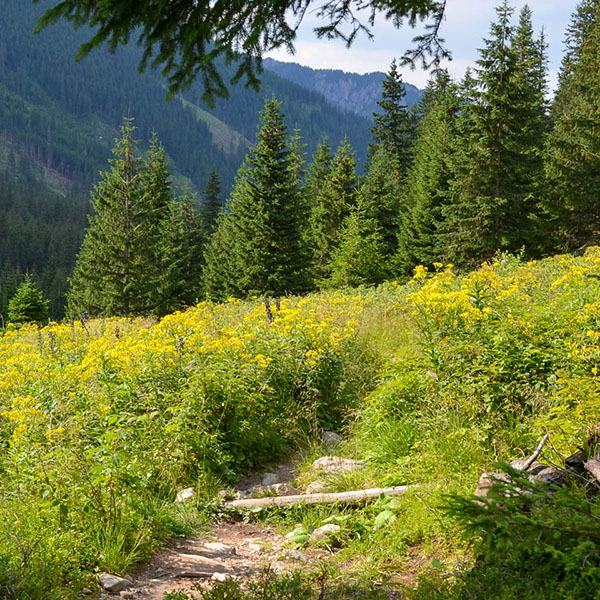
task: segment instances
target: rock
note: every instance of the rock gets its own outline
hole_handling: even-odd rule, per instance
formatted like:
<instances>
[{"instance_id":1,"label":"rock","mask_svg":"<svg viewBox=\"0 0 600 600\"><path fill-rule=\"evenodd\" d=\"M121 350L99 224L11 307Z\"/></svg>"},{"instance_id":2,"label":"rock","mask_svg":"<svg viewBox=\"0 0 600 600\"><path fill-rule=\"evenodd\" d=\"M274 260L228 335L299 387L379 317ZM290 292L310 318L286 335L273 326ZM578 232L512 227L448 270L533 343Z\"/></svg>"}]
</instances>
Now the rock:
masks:
<instances>
[{"instance_id":1,"label":"rock","mask_svg":"<svg viewBox=\"0 0 600 600\"><path fill-rule=\"evenodd\" d=\"M337 533L341 530L341 526L334 524L330 523L325 525L314 530L311 535L310 538L311 541L319 541L332 534Z\"/></svg>"},{"instance_id":2,"label":"rock","mask_svg":"<svg viewBox=\"0 0 600 600\"><path fill-rule=\"evenodd\" d=\"M305 494L312 494L325 493L329 490L329 486L324 481L320 480L315 480L306 487Z\"/></svg>"},{"instance_id":3,"label":"rock","mask_svg":"<svg viewBox=\"0 0 600 600\"><path fill-rule=\"evenodd\" d=\"M256 543L249 543L247 547L250 552L255 553L262 553L263 549L261 545Z\"/></svg>"},{"instance_id":4,"label":"rock","mask_svg":"<svg viewBox=\"0 0 600 600\"><path fill-rule=\"evenodd\" d=\"M307 557L301 552L297 550L289 549L284 549L283 551L283 555L288 559L304 562L307 561Z\"/></svg>"},{"instance_id":5,"label":"rock","mask_svg":"<svg viewBox=\"0 0 600 600\"><path fill-rule=\"evenodd\" d=\"M105 590L110 592L117 593L130 587L134 584L130 579L120 577L103 572L98 575L99 580L100 584Z\"/></svg>"},{"instance_id":6,"label":"rock","mask_svg":"<svg viewBox=\"0 0 600 600\"><path fill-rule=\"evenodd\" d=\"M300 494L300 491L292 486L288 483L279 483L271 485L265 488L271 495L276 496L282 496L295 495Z\"/></svg>"},{"instance_id":7,"label":"rock","mask_svg":"<svg viewBox=\"0 0 600 600\"><path fill-rule=\"evenodd\" d=\"M189 502L194 499L195 493L194 488L186 488L178 492L175 501L177 503Z\"/></svg>"},{"instance_id":8,"label":"rock","mask_svg":"<svg viewBox=\"0 0 600 600\"><path fill-rule=\"evenodd\" d=\"M262 480L261 485L266 487L274 485L280 483L280 478L278 474L269 472L264 474Z\"/></svg>"},{"instance_id":9,"label":"rock","mask_svg":"<svg viewBox=\"0 0 600 600\"><path fill-rule=\"evenodd\" d=\"M214 581L225 582L228 578L227 574L223 573L216 572L212 574L211 579L212 580Z\"/></svg>"},{"instance_id":10,"label":"rock","mask_svg":"<svg viewBox=\"0 0 600 600\"><path fill-rule=\"evenodd\" d=\"M235 555L237 550L233 547L219 542L208 542L202 544L203 548L207 549L212 553L222 556Z\"/></svg>"},{"instance_id":11,"label":"rock","mask_svg":"<svg viewBox=\"0 0 600 600\"><path fill-rule=\"evenodd\" d=\"M324 456L314 461L312 465L313 469L329 474L348 472L353 472L362 469L365 465L364 461L348 459L335 456Z\"/></svg>"},{"instance_id":12,"label":"rock","mask_svg":"<svg viewBox=\"0 0 600 600\"><path fill-rule=\"evenodd\" d=\"M530 482L543 481L559 486L565 483L566 477L564 472L554 467L537 462L534 462L526 472ZM509 473L493 472L491 473L483 473L480 478L475 492L475 496L482 497L487 497L489 490L495 482L510 483L511 479ZM526 460L518 459L511 462L510 466L517 470L522 471L526 464Z\"/></svg>"},{"instance_id":13,"label":"rock","mask_svg":"<svg viewBox=\"0 0 600 600\"><path fill-rule=\"evenodd\" d=\"M325 430L322 435L324 445L328 448L335 448L339 446L343 442L343 438L338 434L334 432Z\"/></svg>"}]
</instances>

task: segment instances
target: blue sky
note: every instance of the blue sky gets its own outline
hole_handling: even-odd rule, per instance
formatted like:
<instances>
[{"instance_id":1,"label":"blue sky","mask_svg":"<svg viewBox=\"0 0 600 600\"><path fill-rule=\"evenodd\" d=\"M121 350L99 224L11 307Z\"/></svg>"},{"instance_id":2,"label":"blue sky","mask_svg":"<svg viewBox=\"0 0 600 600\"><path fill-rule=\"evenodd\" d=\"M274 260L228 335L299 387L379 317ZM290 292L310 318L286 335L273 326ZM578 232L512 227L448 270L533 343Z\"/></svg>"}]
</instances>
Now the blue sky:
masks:
<instances>
[{"instance_id":1,"label":"blue sky","mask_svg":"<svg viewBox=\"0 0 600 600\"><path fill-rule=\"evenodd\" d=\"M374 40L370 41L363 34L350 49L346 49L343 42L317 40L311 30L317 22L313 15L308 14L299 30L295 55L291 56L284 51L273 52L268 55L282 61L292 61L315 68L330 68L361 73L376 71L387 71L393 58L401 56L418 30L413 30L408 27L397 30L388 22L382 19L375 23ZM466 68L478 58L477 49L482 46L482 39L488 35L490 22L494 19L498 0L448 0L446 18L442 26L441 34L453 54L453 61L446 65L456 78L462 77ZM564 34L572 13L578 4L577 0L514 0L511 4L515 7L515 20L520 9L527 3L532 9L535 29L539 30L544 27L549 45L551 88L555 85L562 55ZM403 73L405 81L423 88L429 75L421 70L413 71L407 68Z\"/></svg>"}]
</instances>

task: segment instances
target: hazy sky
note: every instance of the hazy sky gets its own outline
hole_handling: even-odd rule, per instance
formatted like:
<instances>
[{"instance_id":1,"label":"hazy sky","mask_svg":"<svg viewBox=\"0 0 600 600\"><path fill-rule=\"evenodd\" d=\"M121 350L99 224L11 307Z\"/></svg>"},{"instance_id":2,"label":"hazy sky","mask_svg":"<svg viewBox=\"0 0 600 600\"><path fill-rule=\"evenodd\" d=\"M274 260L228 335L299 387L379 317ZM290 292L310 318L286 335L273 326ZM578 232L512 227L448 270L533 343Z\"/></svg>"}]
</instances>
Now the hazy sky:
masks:
<instances>
[{"instance_id":1,"label":"hazy sky","mask_svg":"<svg viewBox=\"0 0 600 600\"><path fill-rule=\"evenodd\" d=\"M291 56L284 51L273 52L268 55L282 61L292 61L315 68L330 68L361 73L376 71L387 71L393 58L401 56L419 29L413 30L406 26L398 30L383 19L375 23L374 40L369 40L363 35L347 50L343 42L317 40L312 31L316 21L313 15L307 14L298 34L295 55ZM440 33L453 55L453 60L446 65L455 77L461 78L467 66L472 65L478 56L477 49L482 46L482 39L488 35L490 22L495 18L494 8L499 4L499 0L448 0L445 20ZM562 55L564 34L572 13L578 4L578 0L513 0L511 4L516 8L514 18L518 18L518 11L527 3L533 11L534 25L537 31L544 27L549 45L551 87L555 84ZM412 71L408 68L403 73L405 81L423 88L429 75L421 70Z\"/></svg>"}]
</instances>

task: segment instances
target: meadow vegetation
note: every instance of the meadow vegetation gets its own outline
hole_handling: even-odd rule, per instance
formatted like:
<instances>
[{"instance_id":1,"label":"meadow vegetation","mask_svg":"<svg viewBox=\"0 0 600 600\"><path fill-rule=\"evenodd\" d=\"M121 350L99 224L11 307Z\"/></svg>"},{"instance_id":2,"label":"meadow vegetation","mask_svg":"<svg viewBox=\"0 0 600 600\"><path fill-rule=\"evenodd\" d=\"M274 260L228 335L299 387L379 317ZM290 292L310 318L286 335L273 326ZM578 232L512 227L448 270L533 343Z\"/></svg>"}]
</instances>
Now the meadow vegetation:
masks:
<instances>
[{"instance_id":1,"label":"meadow vegetation","mask_svg":"<svg viewBox=\"0 0 600 600\"><path fill-rule=\"evenodd\" d=\"M341 532L323 543L338 549L326 575L307 575L315 591L326 576L325 590L346 588L379 598L381 585L395 587L421 579L415 598L592 598L600 567L596 502L570 489L529 513L527 524L494 512L497 528L454 494L470 496L480 474L497 463L528 455L545 432L551 434L545 457L558 463L578 446L598 420L600 404L598 377L600 341L600 249L592 248L582 257L561 256L529 264L505 255L465 276L456 275L451 265L436 264L437 273L419 267L409 284L286 299L271 305L272 320L261 301L206 303L159 320L111 319L5 329L0 340L0 474L1 480L0 591L7 598L73 598L98 568L125 573L171 535L186 534L221 511L215 494L245 471L264 465L317 438L321 427L346 430L345 454L369 461L366 470L329 480L333 490L418 483L416 490L398 500L382 499L364 508L306 507L264 512L259 518L275 522L287 533L299 523L309 528L331 521L341 525ZM199 491L195 504L183 506L172 503L177 490L189 484ZM310 481L309 454L299 482ZM484 590L496 590L496 596L481 596Z\"/></svg>"}]
</instances>

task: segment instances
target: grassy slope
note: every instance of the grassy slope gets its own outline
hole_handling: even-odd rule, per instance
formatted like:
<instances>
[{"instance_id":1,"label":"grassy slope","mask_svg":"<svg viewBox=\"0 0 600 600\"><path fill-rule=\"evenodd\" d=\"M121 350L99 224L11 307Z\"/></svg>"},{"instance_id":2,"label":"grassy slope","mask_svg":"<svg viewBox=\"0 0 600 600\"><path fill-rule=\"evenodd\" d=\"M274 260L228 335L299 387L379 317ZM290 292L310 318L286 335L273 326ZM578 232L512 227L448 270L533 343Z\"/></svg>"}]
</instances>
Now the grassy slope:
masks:
<instances>
[{"instance_id":1,"label":"grassy slope","mask_svg":"<svg viewBox=\"0 0 600 600\"><path fill-rule=\"evenodd\" d=\"M349 439L341 451L369 461L366 471L328 481L335 490L410 483L421 486L398 503L381 502L358 510L316 507L266 513L264 517L288 530L300 522L312 527L332 518L343 527L339 536L326 542L340 548L330 565L331 597L355 597L359 590L372 589L365 597L381 597L375 583L399 584L413 581L415 573L427 574L418 598L564 598L563 581L549 581L554 594L531 596L526 577L469 580L449 577L471 556L456 524L441 507L448 492L471 493L481 472L490 469L494 462L528 455L546 430L552 435L549 457L557 460L575 447L600 415L600 393L597 376L600 347L600 250L592 249L582 258L559 257L525 265L508 257L462 278L442 267L433 278L422 269L404 288L389 284L357 296L336 293L285 302L280 318L268 326L259 303L208 305L168 317L158 324L122 321L6 333L0 341L0 358L7 367L0 377L0 429L3 515L0 557L9 568L4 590L18 585L33 597L50 598L48 588L69 584L74 591L95 567L125 570L172 531L181 531L191 514L178 514L171 501L176 488L194 482L205 499L242 469L263 463L274 449L283 454L299 442L310 439L319 424L332 427L344 412ZM33 559L20 567L20 551L31 546ZM482 587L499 585L503 595L482 595ZM300 482L312 480L308 458ZM210 515L214 505L200 501L201 514ZM374 390L359 407L355 401L369 388ZM586 561L596 565L595 550ZM380 367L378 382L372 375Z\"/></svg>"}]
</instances>

